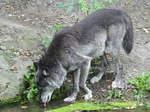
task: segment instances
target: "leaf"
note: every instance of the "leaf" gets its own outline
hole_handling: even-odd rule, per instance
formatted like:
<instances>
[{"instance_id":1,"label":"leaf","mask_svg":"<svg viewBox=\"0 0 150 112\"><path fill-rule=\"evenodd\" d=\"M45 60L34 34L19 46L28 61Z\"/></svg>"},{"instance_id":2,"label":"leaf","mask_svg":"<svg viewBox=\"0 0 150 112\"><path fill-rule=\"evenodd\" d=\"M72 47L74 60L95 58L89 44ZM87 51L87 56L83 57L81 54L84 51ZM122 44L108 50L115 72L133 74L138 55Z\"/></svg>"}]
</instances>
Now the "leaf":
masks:
<instances>
[{"instance_id":1,"label":"leaf","mask_svg":"<svg viewBox=\"0 0 150 112\"><path fill-rule=\"evenodd\" d=\"M17 71L17 68L14 64L10 69L10 70L15 71Z\"/></svg>"},{"instance_id":2,"label":"leaf","mask_svg":"<svg viewBox=\"0 0 150 112\"><path fill-rule=\"evenodd\" d=\"M126 108L128 109L134 109L138 106L135 104L134 104L129 107Z\"/></svg>"},{"instance_id":3,"label":"leaf","mask_svg":"<svg viewBox=\"0 0 150 112\"><path fill-rule=\"evenodd\" d=\"M26 73L25 75L24 73L24 77L25 81L29 81L30 79L31 74L30 73Z\"/></svg>"},{"instance_id":4,"label":"leaf","mask_svg":"<svg viewBox=\"0 0 150 112\"><path fill-rule=\"evenodd\" d=\"M27 106L21 106L21 109L27 109L29 107Z\"/></svg>"},{"instance_id":5,"label":"leaf","mask_svg":"<svg viewBox=\"0 0 150 112\"><path fill-rule=\"evenodd\" d=\"M79 0L79 8L84 11L88 11L89 10L88 6L84 0Z\"/></svg>"},{"instance_id":6,"label":"leaf","mask_svg":"<svg viewBox=\"0 0 150 112\"><path fill-rule=\"evenodd\" d=\"M149 33L148 29L144 28L142 28L142 31L146 33Z\"/></svg>"},{"instance_id":7,"label":"leaf","mask_svg":"<svg viewBox=\"0 0 150 112\"><path fill-rule=\"evenodd\" d=\"M148 14L148 12L144 12L144 16L147 16Z\"/></svg>"},{"instance_id":8,"label":"leaf","mask_svg":"<svg viewBox=\"0 0 150 112\"><path fill-rule=\"evenodd\" d=\"M31 71L32 70L35 71L35 68L33 64L30 66Z\"/></svg>"},{"instance_id":9,"label":"leaf","mask_svg":"<svg viewBox=\"0 0 150 112\"><path fill-rule=\"evenodd\" d=\"M129 1L124 4L126 5L130 5L131 3L131 1Z\"/></svg>"},{"instance_id":10,"label":"leaf","mask_svg":"<svg viewBox=\"0 0 150 112\"><path fill-rule=\"evenodd\" d=\"M13 6L9 5L4 6L7 8L11 8Z\"/></svg>"},{"instance_id":11,"label":"leaf","mask_svg":"<svg viewBox=\"0 0 150 112\"><path fill-rule=\"evenodd\" d=\"M60 24L58 24L50 29L53 31L57 31L61 29L62 28L64 27Z\"/></svg>"}]
</instances>

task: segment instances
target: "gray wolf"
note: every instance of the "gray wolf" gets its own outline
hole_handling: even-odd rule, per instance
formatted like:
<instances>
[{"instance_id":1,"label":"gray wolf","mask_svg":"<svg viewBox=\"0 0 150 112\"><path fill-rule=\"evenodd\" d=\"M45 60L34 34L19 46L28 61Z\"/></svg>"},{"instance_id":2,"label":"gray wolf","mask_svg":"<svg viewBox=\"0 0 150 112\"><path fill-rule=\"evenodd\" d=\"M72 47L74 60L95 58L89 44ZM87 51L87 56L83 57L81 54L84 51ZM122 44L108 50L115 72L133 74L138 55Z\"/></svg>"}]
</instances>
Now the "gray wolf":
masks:
<instances>
[{"instance_id":1,"label":"gray wolf","mask_svg":"<svg viewBox=\"0 0 150 112\"><path fill-rule=\"evenodd\" d=\"M106 48L108 48L113 58L115 69L116 75L115 79L112 84L113 87L119 87L122 85L121 80L119 61L119 54L121 43L126 53L128 54L131 52L133 45L133 28L130 17L124 12L119 10L111 9L102 9L95 12L89 15L78 23L72 26L63 28L56 33L49 47L44 55L39 61L34 63L36 70L36 81L40 96L41 102L46 103L50 101L53 92L55 88L60 88L64 81L67 74L67 70L71 70L74 71L73 77L73 93L68 97L63 100L69 102L75 101L78 91L79 93L79 88L83 89L86 93L84 99L87 100L92 98L92 91L87 87L86 82L88 74L90 68L91 60L97 57L102 56L102 69L100 73L96 76L91 79L91 83L94 83L100 80L103 75L105 71L104 63L105 61L105 52Z\"/></svg>"}]
</instances>

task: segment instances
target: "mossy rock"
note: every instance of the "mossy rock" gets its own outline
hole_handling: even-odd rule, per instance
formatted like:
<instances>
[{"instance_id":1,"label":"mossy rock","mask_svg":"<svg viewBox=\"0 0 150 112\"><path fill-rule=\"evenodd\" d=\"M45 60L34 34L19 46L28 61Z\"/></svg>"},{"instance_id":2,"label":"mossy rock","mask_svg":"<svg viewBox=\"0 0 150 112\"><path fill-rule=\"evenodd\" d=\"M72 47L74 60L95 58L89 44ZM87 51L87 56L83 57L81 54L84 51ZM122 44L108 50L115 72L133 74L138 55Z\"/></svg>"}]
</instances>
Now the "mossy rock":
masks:
<instances>
[{"instance_id":1,"label":"mossy rock","mask_svg":"<svg viewBox=\"0 0 150 112\"><path fill-rule=\"evenodd\" d=\"M106 103L108 102L101 104L90 102L84 103L86 102L76 102L76 103L66 106L56 109L52 110L44 111L47 112L72 112L78 110L82 111L83 110L107 110L122 109L130 109L132 107L136 108L134 107L138 106L138 103L136 102L112 102Z\"/></svg>"}]
</instances>

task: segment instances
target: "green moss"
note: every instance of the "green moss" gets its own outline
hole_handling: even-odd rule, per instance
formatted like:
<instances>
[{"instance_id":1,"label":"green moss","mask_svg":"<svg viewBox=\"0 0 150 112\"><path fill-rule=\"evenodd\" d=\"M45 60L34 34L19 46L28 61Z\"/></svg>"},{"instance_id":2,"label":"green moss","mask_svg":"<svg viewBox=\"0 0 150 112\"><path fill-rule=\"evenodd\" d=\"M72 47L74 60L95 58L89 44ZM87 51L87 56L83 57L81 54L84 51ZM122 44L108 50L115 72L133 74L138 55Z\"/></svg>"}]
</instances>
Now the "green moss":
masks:
<instances>
[{"instance_id":1,"label":"green moss","mask_svg":"<svg viewBox=\"0 0 150 112\"><path fill-rule=\"evenodd\" d=\"M21 96L18 96L14 98L10 98L5 100L0 100L0 105L9 104L13 103L17 103L21 102Z\"/></svg>"},{"instance_id":2,"label":"green moss","mask_svg":"<svg viewBox=\"0 0 150 112\"><path fill-rule=\"evenodd\" d=\"M115 107L124 108L125 108L129 107L133 105L137 104L137 102L112 102L109 104Z\"/></svg>"},{"instance_id":3,"label":"green moss","mask_svg":"<svg viewBox=\"0 0 150 112\"><path fill-rule=\"evenodd\" d=\"M133 105L138 104L135 102L113 102L100 104L96 104L89 102L88 103L82 102L77 102L77 103L62 107L57 109L46 111L44 112L71 112L77 110L112 110L116 108L121 108L119 109L131 107Z\"/></svg>"}]
</instances>

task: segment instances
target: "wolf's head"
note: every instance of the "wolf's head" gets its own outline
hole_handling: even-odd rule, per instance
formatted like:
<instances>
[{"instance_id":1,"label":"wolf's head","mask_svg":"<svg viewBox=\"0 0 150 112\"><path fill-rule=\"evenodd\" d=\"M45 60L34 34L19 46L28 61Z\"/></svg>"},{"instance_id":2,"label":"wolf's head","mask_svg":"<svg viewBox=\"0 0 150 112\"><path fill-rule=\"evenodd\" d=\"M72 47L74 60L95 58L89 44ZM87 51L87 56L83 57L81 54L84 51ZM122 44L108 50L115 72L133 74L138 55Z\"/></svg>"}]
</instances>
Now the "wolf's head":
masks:
<instances>
[{"instance_id":1,"label":"wolf's head","mask_svg":"<svg viewBox=\"0 0 150 112\"><path fill-rule=\"evenodd\" d=\"M34 64L36 71L36 81L37 87L39 92L40 102L44 104L45 103L49 102L51 98L51 96L55 88L60 88L60 87L63 83L65 77L67 73L65 69L63 67L61 63L57 62L53 63L52 65L52 63L49 65L45 65L47 64L42 63L41 59L39 62L34 62Z\"/></svg>"}]
</instances>

